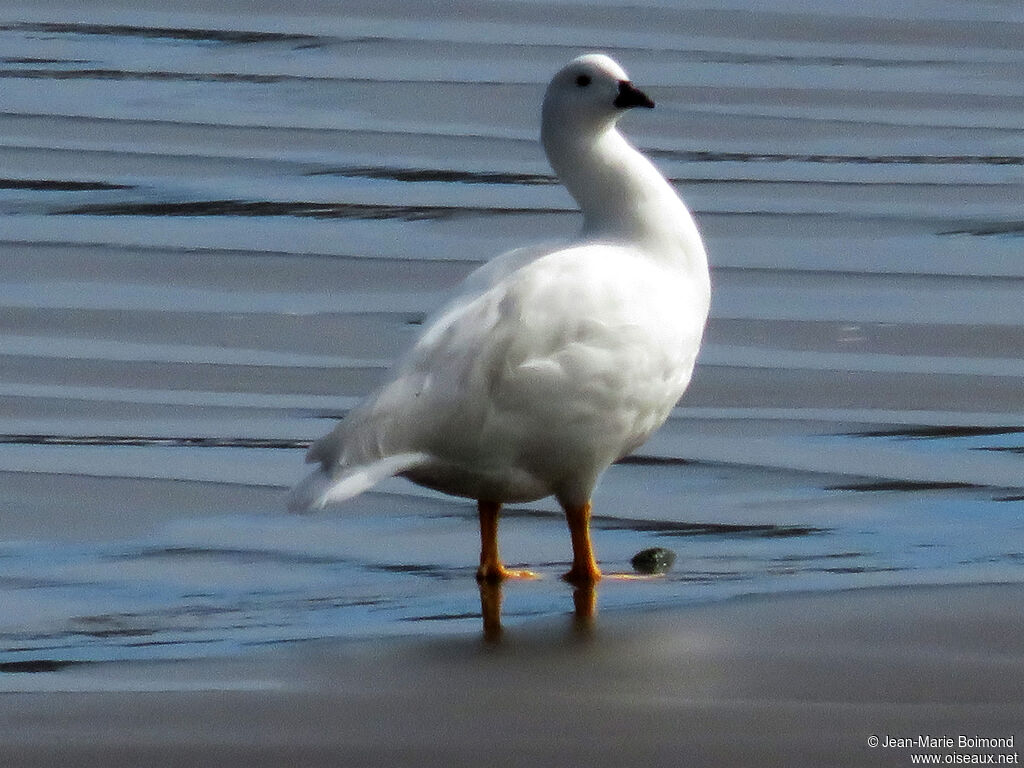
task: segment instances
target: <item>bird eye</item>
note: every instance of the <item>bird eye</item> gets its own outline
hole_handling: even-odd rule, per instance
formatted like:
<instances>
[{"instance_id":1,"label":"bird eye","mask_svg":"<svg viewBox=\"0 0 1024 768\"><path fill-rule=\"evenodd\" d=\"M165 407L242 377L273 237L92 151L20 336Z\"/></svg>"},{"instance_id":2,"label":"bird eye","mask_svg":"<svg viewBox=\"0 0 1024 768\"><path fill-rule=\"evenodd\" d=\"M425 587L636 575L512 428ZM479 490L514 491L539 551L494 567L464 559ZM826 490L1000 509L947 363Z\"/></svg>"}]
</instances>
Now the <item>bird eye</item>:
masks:
<instances>
[{"instance_id":1,"label":"bird eye","mask_svg":"<svg viewBox=\"0 0 1024 768\"><path fill-rule=\"evenodd\" d=\"M588 86L591 82L591 76L583 74L585 75L579 75L576 79L576 85L581 88Z\"/></svg>"}]
</instances>

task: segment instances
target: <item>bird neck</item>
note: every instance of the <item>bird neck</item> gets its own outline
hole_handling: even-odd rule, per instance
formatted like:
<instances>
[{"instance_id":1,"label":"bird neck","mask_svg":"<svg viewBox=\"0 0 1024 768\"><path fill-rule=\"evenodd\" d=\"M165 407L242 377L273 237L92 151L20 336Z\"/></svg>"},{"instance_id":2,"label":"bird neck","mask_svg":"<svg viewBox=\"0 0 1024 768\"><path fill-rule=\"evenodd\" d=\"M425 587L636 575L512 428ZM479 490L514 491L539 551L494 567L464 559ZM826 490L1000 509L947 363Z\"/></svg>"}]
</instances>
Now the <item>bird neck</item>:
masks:
<instances>
[{"instance_id":1,"label":"bird neck","mask_svg":"<svg viewBox=\"0 0 1024 768\"><path fill-rule=\"evenodd\" d=\"M651 162L630 144L611 123L593 131L572 133L543 126L542 139L550 163L581 209L584 219L581 235L583 239L626 241L639 245L653 254L706 279L708 268L704 247L692 215L670 184Z\"/></svg>"}]
</instances>

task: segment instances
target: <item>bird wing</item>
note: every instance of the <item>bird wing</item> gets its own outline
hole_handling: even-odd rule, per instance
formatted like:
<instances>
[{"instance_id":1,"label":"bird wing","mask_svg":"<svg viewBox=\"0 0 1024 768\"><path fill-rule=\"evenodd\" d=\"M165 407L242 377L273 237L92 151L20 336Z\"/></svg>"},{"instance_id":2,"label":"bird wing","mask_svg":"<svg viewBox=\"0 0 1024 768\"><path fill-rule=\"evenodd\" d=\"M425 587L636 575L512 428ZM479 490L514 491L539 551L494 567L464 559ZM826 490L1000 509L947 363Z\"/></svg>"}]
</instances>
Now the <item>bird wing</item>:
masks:
<instances>
[{"instance_id":1,"label":"bird wing","mask_svg":"<svg viewBox=\"0 0 1024 768\"><path fill-rule=\"evenodd\" d=\"M492 354L497 353L496 344L487 345L491 328L487 318L494 318L490 300L495 297L494 286L525 265L557 249L552 244L536 244L508 251L488 261L465 278L451 299L427 317L420 336L413 348L397 363L389 382L361 402L327 434L313 443L306 454L306 463L320 463L326 471L335 471L338 467L355 466L378 460L401 450L400 444L417 442L416 433L426 431L427 423L445 419L450 409L444 407L439 396L453 379L462 381L471 378L474 356L489 346ZM435 418L426 418L432 412Z\"/></svg>"},{"instance_id":2,"label":"bird wing","mask_svg":"<svg viewBox=\"0 0 1024 768\"><path fill-rule=\"evenodd\" d=\"M513 252L506 263L468 278L467 290L437 312L390 382L351 413L335 431L313 446L308 459L342 467L368 463L387 456L422 452L468 463L518 461L527 453L543 461L546 448L603 451L608 462L632 448L661 423L688 382L702 331L704 308L687 312L686 285L636 250L614 245L584 244L537 256Z\"/></svg>"}]
</instances>

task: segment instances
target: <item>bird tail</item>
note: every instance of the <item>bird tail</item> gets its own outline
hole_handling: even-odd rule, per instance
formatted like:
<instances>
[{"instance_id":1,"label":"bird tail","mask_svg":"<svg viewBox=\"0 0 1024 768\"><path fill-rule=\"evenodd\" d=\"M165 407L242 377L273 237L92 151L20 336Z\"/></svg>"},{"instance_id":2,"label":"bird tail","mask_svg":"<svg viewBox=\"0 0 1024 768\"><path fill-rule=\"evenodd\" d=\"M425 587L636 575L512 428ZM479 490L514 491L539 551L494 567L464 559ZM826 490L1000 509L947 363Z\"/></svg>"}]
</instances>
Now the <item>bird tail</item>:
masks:
<instances>
[{"instance_id":1,"label":"bird tail","mask_svg":"<svg viewBox=\"0 0 1024 768\"><path fill-rule=\"evenodd\" d=\"M288 499L288 510L294 513L302 513L320 510L329 503L339 503L351 498L367 490L385 478L401 473L425 461L426 454L416 452L389 456L367 464L344 469L339 473L333 473L320 466L293 488Z\"/></svg>"}]
</instances>

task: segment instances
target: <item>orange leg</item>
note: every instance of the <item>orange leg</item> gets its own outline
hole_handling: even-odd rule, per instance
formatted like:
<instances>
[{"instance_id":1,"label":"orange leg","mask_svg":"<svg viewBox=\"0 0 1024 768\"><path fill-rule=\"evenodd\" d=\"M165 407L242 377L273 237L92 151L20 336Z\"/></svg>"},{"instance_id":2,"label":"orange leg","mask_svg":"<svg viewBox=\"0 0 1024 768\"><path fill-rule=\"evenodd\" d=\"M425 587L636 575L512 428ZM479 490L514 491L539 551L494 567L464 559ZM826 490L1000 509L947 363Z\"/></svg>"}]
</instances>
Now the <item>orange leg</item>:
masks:
<instances>
[{"instance_id":1,"label":"orange leg","mask_svg":"<svg viewBox=\"0 0 1024 768\"><path fill-rule=\"evenodd\" d=\"M505 568L500 559L497 539L498 521L501 504L497 502L491 502L480 500L478 504L480 522L481 546L480 565L477 572L478 581L495 583L507 579L524 579L537 578L535 573L525 570L510 570Z\"/></svg>"},{"instance_id":2,"label":"orange leg","mask_svg":"<svg viewBox=\"0 0 1024 768\"><path fill-rule=\"evenodd\" d=\"M601 573L594 556L590 535L591 505L589 501L581 507L565 509L566 516L570 531L573 553L573 565L569 572L562 576L565 580L577 585L593 584L601 579Z\"/></svg>"}]
</instances>

